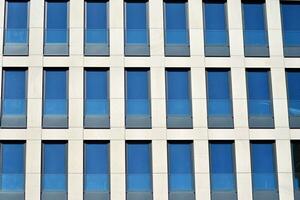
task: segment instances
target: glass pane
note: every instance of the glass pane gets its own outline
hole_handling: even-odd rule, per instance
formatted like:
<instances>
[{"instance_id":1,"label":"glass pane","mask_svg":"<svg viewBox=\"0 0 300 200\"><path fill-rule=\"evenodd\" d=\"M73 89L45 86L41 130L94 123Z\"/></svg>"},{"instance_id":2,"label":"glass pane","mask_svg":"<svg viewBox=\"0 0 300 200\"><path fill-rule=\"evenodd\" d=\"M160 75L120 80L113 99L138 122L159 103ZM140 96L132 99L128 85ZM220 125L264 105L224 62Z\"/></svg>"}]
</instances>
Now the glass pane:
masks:
<instances>
[{"instance_id":1,"label":"glass pane","mask_svg":"<svg viewBox=\"0 0 300 200\"><path fill-rule=\"evenodd\" d=\"M2 179L1 184L3 192L4 191L12 191L16 192L16 191L20 192L24 191L24 167L25 160L24 153L24 144L20 143L4 143L2 146L2 154L3 158L2 162Z\"/></svg>"},{"instance_id":2,"label":"glass pane","mask_svg":"<svg viewBox=\"0 0 300 200\"><path fill-rule=\"evenodd\" d=\"M126 72L126 114L140 114L144 115L150 113L149 94L149 69L127 69Z\"/></svg>"},{"instance_id":3,"label":"glass pane","mask_svg":"<svg viewBox=\"0 0 300 200\"><path fill-rule=\"evenodd\" d=\"M169 44L173 44L171 43L178 44L186 44L186 46L189 42L189 38L187 28L188 30L188 26L187 24L188 20L187 15L187 2L183 1L165 1L165 29L166 43Z\"/></svg>"},{"instance_id":4,"label":"glass pane","mask_svg":"<svg viewBox=\"0 0 300 200\"><path fill-rule=\"evenodd\" d=\"M243 11L244 35L244 43L250 45L266 45L267 43L267 37L265 25L265 3L259 1L255 2L251 1L245 1L242 3Z\"/></svg>"},{"instance_id":5,"label":"glass pane","mask_svg":"<svg viewBox=\"0 0 300 200\"><path fill-rule=\"evenodd\" d=\"M85 191L97 191L108 192L109 190L109 156L108 143L86 143L85 146L85 181L84 185Z\"/></svg>"},{"instance_id":6,"label":"glass pane","mask_svg":"<svg viewBox=\"0 0 300 200\"><path fill-rule=\"evenodd\" d=\"M212 190L215 191L236 191L235 180L234 160L233 153L233 149L232 142L212 142L214 143L210 143L210 157L211 167L210 165L211 173L211 182Z\"/></svg>"},{"instance_id":7,"label":"glass pane","mask_svg":"<svg viewBox=\"0 0 300 200\"><path fill-rule=\"evenodd\" d=\"M27 94L26 93L26 70L24 69L12 69L10 70L7 69L3 70L3 97L2 107L3 105L2 111L4 115L16 115L25 114L26 112L26 101L25 99Z\"/></svg>"},{"instance_id":8,"label":"glass pane","mask_svg":"<svg viewBox=\"0 0 300 200\"><path fill-rule=\"evenodd\" d=\"M252 142L251 145L252 175L253 187L255 191L263 190L264 191L269 190L273 190L272 191L277 189L277 180L276 176L275 159L274 151L273 142Z\"/></svg>"},{"instance_id":9,"label":"glass pane","mask_svg":"<svg viewBox=\"0 0 300 200\"><path fill-rule=\"evenodd\" d=\"M66 114L67 112L67 70L53 69L50 70L48 69L44 71L44 91L44 114Z\"/></svg>"},{"instance_id":10,"label":"glass pane","mask_svg":"<svg viewBox=\"0 0 300 200\"><path fill-rule=\"evenodd\" d=\"M169 69L166 71L167 79L167 114L190 115L191 113L190 90L190 86L189 69Z\"/></svg>"},{"instance_id":11,"label":"glass pane","mask_svg":"<svg viewBox=\"0 0 300 200\"><path fill-rule=\"evenodd\" d=\"M151 158L150 145L149 143L135 142L129 142L131 143L127 143L127 192L151 192L152 190L152 181Z\"/></svg>"},{"instance_id":12,"label":"glass pane","mask_svg":"<svg viewBox=\"0 0 300 200\"><path fill-rule=\"evenodd\" d=\"M292 144L292 153L293 169L294 182L294 186L295 190L296 190L300 191L300 142L298 141L293 141Z\"/></svg>"},{"instance_id":13,"label":"glass pane","mask_svg":"<svg viewBox=\"0 0 300 200\"><path fill-rule=\"evenodd\" d=\"M7 1L7 11L6 18L7 16L6 27L8 29L27 29L28 27L28 1L24 1L18 0L20 1Z\"/></svg>"},{"instance_id":14,"label":"glass pane","mask_svg":"<svg viewBox=\"0 0 300 200\"><path fill-rule=\"evenodd\" d=\"M99 1L89 0L87 1L86 2L86 28L89 29L107 29L107 1Z\"/></svg>"},{"instance_id":15,"label":"glass pane","mask_svg":"<svg viewBox=\"0 0 300 200\"><path fill-rule=\"evenodd\" d=\"M284 44L290 46L299 46L300 44L300 36L299 38L300 30L300 21L298 20L300 17L300 2L294 1L292 2L281 2L281 10L282 22L283 28Z\"/></svg>"},{"instance_id":16,"label":"glass pane","mask_svg":"<svg viewBox=\"0 0 300 200\"><path fill-rule=\"evenodd\" d=\"M67 165L66 144L64 143L44 143L43 146L43 191L64 191L66 190L67 180L66 171L67 173Z\"/></svg>"},{"instance_id":17,"label":"glass pane","mask_svg":"<svg viewBox=\"0 0 300 200\"><path fill-rule=\"evenodd\" d=\"M269 70L253 70L253 69L247 71L247 80L248 102L248 111L250 115L272 115L272 104L270 87L269 80L270 82L269 74Z\"/></svg>"},{"instance_id":18,"label":"glass pane","mask_svg":"<svg viewBox=\"0 0 300 200\"><path fill-rule=\"evenodd\" d=\"M229 70L217 69L213 69L215 70L207 70L207 82L208 104L208 111L209 115L232 115L232 108L230 82L229 74Z\"/></svg>"},{"instance_id":19,"label":"glass pane","mask_svg":"<svg viewBox=\"0 0 300 200\"><path fill-rule=\"evenodd\" d=\"M288 101L289 109L289 114L293 116L299 116L300 114L300 75L300 71L298 70L291 70L286 72L287 86Z\"/></svg>"},{"instance_id":20,"label":"glass pane","mask_svg":"<svg viewBox=\"0 0 300 200\"><path fill-rule=\"evenodd\" d=\"M194 191L193 163L192 156L192 143L181 143L177 142L179 143L168 143L168 149L169 179L169 189L171 192L182 191Z\"/></svg>"}]
</instances>

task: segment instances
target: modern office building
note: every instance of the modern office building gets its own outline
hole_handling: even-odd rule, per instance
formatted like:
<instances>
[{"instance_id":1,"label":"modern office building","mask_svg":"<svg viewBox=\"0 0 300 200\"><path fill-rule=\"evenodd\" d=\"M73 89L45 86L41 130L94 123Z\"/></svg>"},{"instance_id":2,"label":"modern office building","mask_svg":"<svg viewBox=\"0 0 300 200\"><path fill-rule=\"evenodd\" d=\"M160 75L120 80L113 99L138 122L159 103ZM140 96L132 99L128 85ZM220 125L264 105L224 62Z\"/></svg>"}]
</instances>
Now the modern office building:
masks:
<instances>
[{"instance_id":1,"label":"modern office building","mask_svg":"<svg viewBox=\"0 0 300 200\"><path fill-rule=\"evenodd\" d=\"M0 0L0 81L1 87L0 144L0 200L300 200L300 0L102 0Z\"/></svg>"}]
</instances>

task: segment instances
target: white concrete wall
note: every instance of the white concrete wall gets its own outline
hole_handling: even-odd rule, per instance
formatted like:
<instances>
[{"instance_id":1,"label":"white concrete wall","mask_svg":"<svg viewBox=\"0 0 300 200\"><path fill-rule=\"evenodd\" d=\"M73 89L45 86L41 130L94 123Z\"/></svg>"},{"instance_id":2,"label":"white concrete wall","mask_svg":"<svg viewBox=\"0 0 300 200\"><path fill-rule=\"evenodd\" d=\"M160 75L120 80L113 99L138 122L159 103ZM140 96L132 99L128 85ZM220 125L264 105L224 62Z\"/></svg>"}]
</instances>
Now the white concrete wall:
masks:
<instances>
[{"instance_id":1,"label":"white concrete wall","mask_svg":"<svg viewBox=\"0 0 300 200\"><path fill-rule=\"evenodd\" d=\"M110 42L110 57L87 57L83 56L84 0L70 0L70 55L65 57L43 57L44 0L30 0L30 33L29 56L20 57L2 56L4 11L4 1L0 1L0 67L28 67L28 129L0 129L0 140L26 140L26 200L38 200L40 196L41 148L41 140L68 140L69 181L68 186L69 200L81 200L83 195L83 140L110 140L111 182L111 200L125 200L126 196L125 163L125 140L152 140L153 186L153 195L155 200L166 200L168 196L167 151L167 140L194 140L195 187L197 200L210 200L210 188L208 140L235 140L235 147L238 199L243 200L252 200L252 192L249 140L276 140L276 146L280 200L293 200L292 170L290 144L290 139L300 139L300 130L289 130L285 76L285 68L300 68L300 58L283 58L283 51L279 0L266 0L267 16L270 51L270 58L244 58L241 0L228 0L228 21L231 57L222 58L212 58L204 57L202 0L188 0L191 57L164 57L163 0L149 0L149 7L150 45L151 57L124 57L123 0L110 0L109 5ZM142 130L126 130L124 126L125 122L124 101L124 67L151 67L151 89L152 129ZM84 67L110 67L110 91L111 129L83 129L83 77ZM41 129L43 67L69 67L69 129L63 130L47 129ZM191 77L193 117L194 129L166 129L165 78L165 67L191 67ZM207 129L207 121L205 67L231 67L231 72L234 119L235 129ZM274 105L275 129L249 130L248 124L245 68L258 67L271 68L271 75Z\"/></svg>"}]
</instances>

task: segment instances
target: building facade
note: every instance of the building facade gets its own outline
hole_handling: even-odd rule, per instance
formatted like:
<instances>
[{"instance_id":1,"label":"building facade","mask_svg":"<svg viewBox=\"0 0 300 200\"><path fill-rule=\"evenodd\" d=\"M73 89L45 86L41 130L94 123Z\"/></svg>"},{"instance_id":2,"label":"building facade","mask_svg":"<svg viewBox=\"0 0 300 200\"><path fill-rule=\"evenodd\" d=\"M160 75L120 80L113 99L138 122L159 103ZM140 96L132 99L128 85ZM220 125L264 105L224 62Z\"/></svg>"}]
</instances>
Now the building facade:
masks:
<instances>
[{"instance_id":1,"label":"building facade","mask_svg":"<svg viewBox=\"0 0 300 200\"><path fill-rule=\"evenodd\" d=\"M164 0L1 0L0 5L0 54L1 80L0 179L0 199L11 200L97 200L152 200L296 200L300 198L300 2L295 0Z\"/></svg>"}]
</instances>

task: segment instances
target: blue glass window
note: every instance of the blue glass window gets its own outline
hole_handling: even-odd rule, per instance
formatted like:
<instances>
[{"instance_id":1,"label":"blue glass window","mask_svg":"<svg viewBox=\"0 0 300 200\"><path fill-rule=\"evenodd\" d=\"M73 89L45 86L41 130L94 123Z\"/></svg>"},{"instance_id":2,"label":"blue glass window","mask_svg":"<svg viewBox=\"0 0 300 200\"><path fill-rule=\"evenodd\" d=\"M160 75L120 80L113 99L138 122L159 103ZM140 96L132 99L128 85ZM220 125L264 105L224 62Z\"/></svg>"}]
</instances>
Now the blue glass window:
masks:
<instances>
[{"instance_id":1,"label":"blue glass window","mask_svg":"<svg viewBox=\"0 0 300 200\"><path fill-rule=\"evenodd\" d=\"M253 1L248 0L244 0L242 3L243 13L244 35L244 42L245 46L267 46L268 44L268 37L266 29L266 25L265 6L265 2L261 0Z\"/></svg>"},{"instance_id":2,"label":"blue glass window","mask_svg":"<svg viewBox=\"0 0 300 200\"><path fill-rule=\"evenodd\" d=\"M276 157L274 151L274 143L272 142L264 141L260 141L258 142L251 142L251 151L252 173L252 183L254 192L257 191L272 191L277 190L276 161Z\"/></svg>"},{"instance_id":3,"label":"blue glass window","mask_svg":"<svg viewBox=\"0 0 300 200\"><path fill-rule=\"evenodd\" d=\"M68 96L67 81L68 83L67 72L68 72L66 68L48 68L44 70L44 92L43 113L44 117L53 117L58 119L57 117L63 118L65 122L68 114Z\"/></svg>"},{"instance_id":4,"label":"blue glass window","mask_svg":"<svg viewBox=\"0 0 300 200\"><path fill-rule=\"evenodd\" d=\"M108 70L106 69L89 69L85 70L85 115L109 115L109 111L108 92Z\"/></svg>"},{"instance_id":5,"label":"blue glass window","mask_svg":"<svg viewBox=\"0 0 300 200\"><path fill-rule=\"evenodd\" d=\"M170 115L179 115L191 116L192 114L191 103L190 82L190 70L186 68L186 69L180 68L182 69L177 69L173 68L175 69L167 69L166 71L167 87L167 114Z\"/></svg>"},{"instance_id":6,"label":"blue glass window","mask_svg":"<svg viewBox=\"0 0 300 200\"><path fill-rule=\"evenodd\" d=\"M45 42L48 43L67 43L68 41L68 1L66 0L46 0L46 9L45 34Z\"/></svg>"},{"instance_id":7,"label":"blue glass window","mask_svg":"<svg viewBox=\"0 0 300 200\"><path fill-rule=\"evenodd\" d=\"M107 142L86 142L85 145L85 155L84 174L85 172L84 181L84 191L87 192L109 192L109 182L110 184L109 177L109 143Z\"/></svg>"},{"instance_id":8,"label":"blue glass window","mask_svg":"<svg viewBox=\"0 0 300 200\"><path fill-rule=\"evenodd\" d=\"M300 142L298 141L292 141L292 161L293 172L294 186L294 190L298 192L299 194L300 190Z\"/></svg>"},{"instance_id":9,"label":"blue glass window","mask_svg":"<svg viewBox=\"0 0 300 200\"><path fill-rule=\"evenodd\" d=\"M126 143L127 161L127 169L126 167L127 175L127 192L152 192L152 173L151 158L151 154L150 143L148 142L128 142Z\"/></svg>"},{"instance_id":10,"label":"blue glass window","mask_svg":"<svg viewBox=\"0 0 300 200\"><path fill-rule=\"evenodd\" d=\"M44 142L43 145L43 167L42 174L43 172L42 181L42 191L45 192L66 192L67 190L67 143L63 142Z\"/></svg>"},{"instance_id":11,"label":"blue glass window","mask_svg":"<svg viewBox=\"0 0 300 200\"><path fill-rule=\"evenodd\" d=\"M85 42L88 43L108 43L109 34L108 33L108 10L107 12L108 1L104 0L94 1L96 0L86 0L85 8L86 10L86 23Z\"/></svg>"},{"instance_id":12,"label":"blue glass window","mask_svg":"<svg viewBox=\"0 0 300 200\"><path fill-rule=\"evenodd\" d=\"M228 41L227 20L226 7L226 1L222 0L206 0L203 5L204 11L204 23L205 29L204 33L205 39L205 46L228 46L229 42Z\"/></svg>"},{"instance_id":13,"label":"blue glass window","mask_svg":"<svg viewBox=\"0 0 300 200\"><path fill-rule=\"evenodd\" d=\"M193 150L192 143L190 142L186 142L182 141L180 142L169 142L168 145L168 159L169 181L169 191L172 192L190 192L194 191L194 178L193 173L194 175L193 169L194 171L193 162Z\"/></svg>"},{"instance_id":14,"label":"blue glass window","mask_svg":"<svg viewBox=\"0 0 300 200\"><path fill-rule=\"evenodd\" d=\"M249 117L266 117L273 118L272 92L271 90L270 81L270 76L269 69L248 69L246 73L247 75L247 83L248 105L248 113Z\"/></svg>"},{"instance_id":15,"label":"blue glass window","mask_svg":"<svg viewBox=\"0 0 300 200\"><path fill-rule=\"evenodd\" d=\"M290 69L286 71L287 86L288 104L288 108L290 120L290 126L294 124L294 125L298 127L300 126L298 117L300 117L300 84L299 86L300 80L300 70L290 70ZM291 120L292 120L293 116L295 118L295 122L293 124Z\"/></svg>"},{"instance_id":16,"label":"blue glass window","mask_svg":"<svg viewBox=\"0 0 300 200\"><path fill-rule=\"evenodd\" d=\"M5 43L28 43L28 1L26 0L6 0L6 12L5 39Z\"/></svg>"},{"instance_id":17,"label":"blue glass window","mask_svg":"<svg viewBox=\"0 0 300 200\"><path fill-rule=\"evenodd\" d=\"M126 69L126 115L138 115L149 116L151 111L150 110L150 103L149 98L150 100L149 81L149 69Z\"/></svg>"},{"instance_id":18,"label":"blue glass window","mask_svg":"<svg viewBox=\"0 0 300 200\"><path fill-rule=\"evenodd\" d=\"M236 191L236 180L235 173L233 143L230 141L218 141L216 142L211 142L210 145L210 160L211 182L211 188L213 192L229 192Z\"/></svg>"},{"instance_id":19,"label":"blue glass window","mask_svg":"<svg viewBox=\"0 0 300 200\"><path fill-rule=\"evenodd\" d=\"M15 68L13 69L7 68L3 70L3 83L2 88L3 86L2 93L3 91L2 98L2 117L6 116L7 117L26 117L27 109L27 100L26 102L27 96L27 82L26 78L27 70L23 68Z\"/></svg>"},{"instance_id":20,"label":"blue glass window","mask_svg":"<svg viewBox=\"0 0 300 200\"><path fill-rule=\"evenodd\" d=\"M24 192L25 182L25 158L24 151L25 147L24 143L20 142L14 143L16 142L9 142L7 143L2 143L2 166L1 171L2 169L1 180L1 191L6 192Z\"/></svg>"},{"instance_id":21,"label":"blue glass window","mask_svg":"<svg viewBox=\"0 0 300 200\"><path fill-rule=\"evenodd\" d=\"M282 20L283 38L283 42L285 47L299 47L300 45L300 21L298 20L300 17L300 2L298 1L282 1L281 4L281 14ZM299 55L299 48L298 50L297 49Z\"/></svg>"},{"instance_id":22,"label":"blue glass window","mask_svg":"<svg viewBox=\"0 0 300 200\"><path fill-rule=\"evenodd\" d=\"M188 22L187 7L187 1L175 0L174 1L170 0L171 1L168 0L164 1L165 29L165 43L168 44L189 44Z\"/></svg>"},{"instance_id":23,"label":"blue glass window","mask_svg":"<svg viewBox=\"0 0 300 200\"><path fill-rule=\"evenodd\" d=\"M126 13L125 19L126 25L125 23L126 30L125 35L126 37L125 42L131 44L148 44L148 4L146 1L142 0L136 1L138 0L129 0L125 2L125 15Z\"/></svg>"},{"instance_id":24,"label":"blue glass window","mask_svg":"<svg viewBox=\"0 0 300 200\"><path fill-rule=\"evenodd\" d=\"M207 86L208 108L208 115L212 117L226 117L224 116L232 117L232 110L231 89L230 70L228 69L207 69Z\"/></svg>"}]
</instances>

